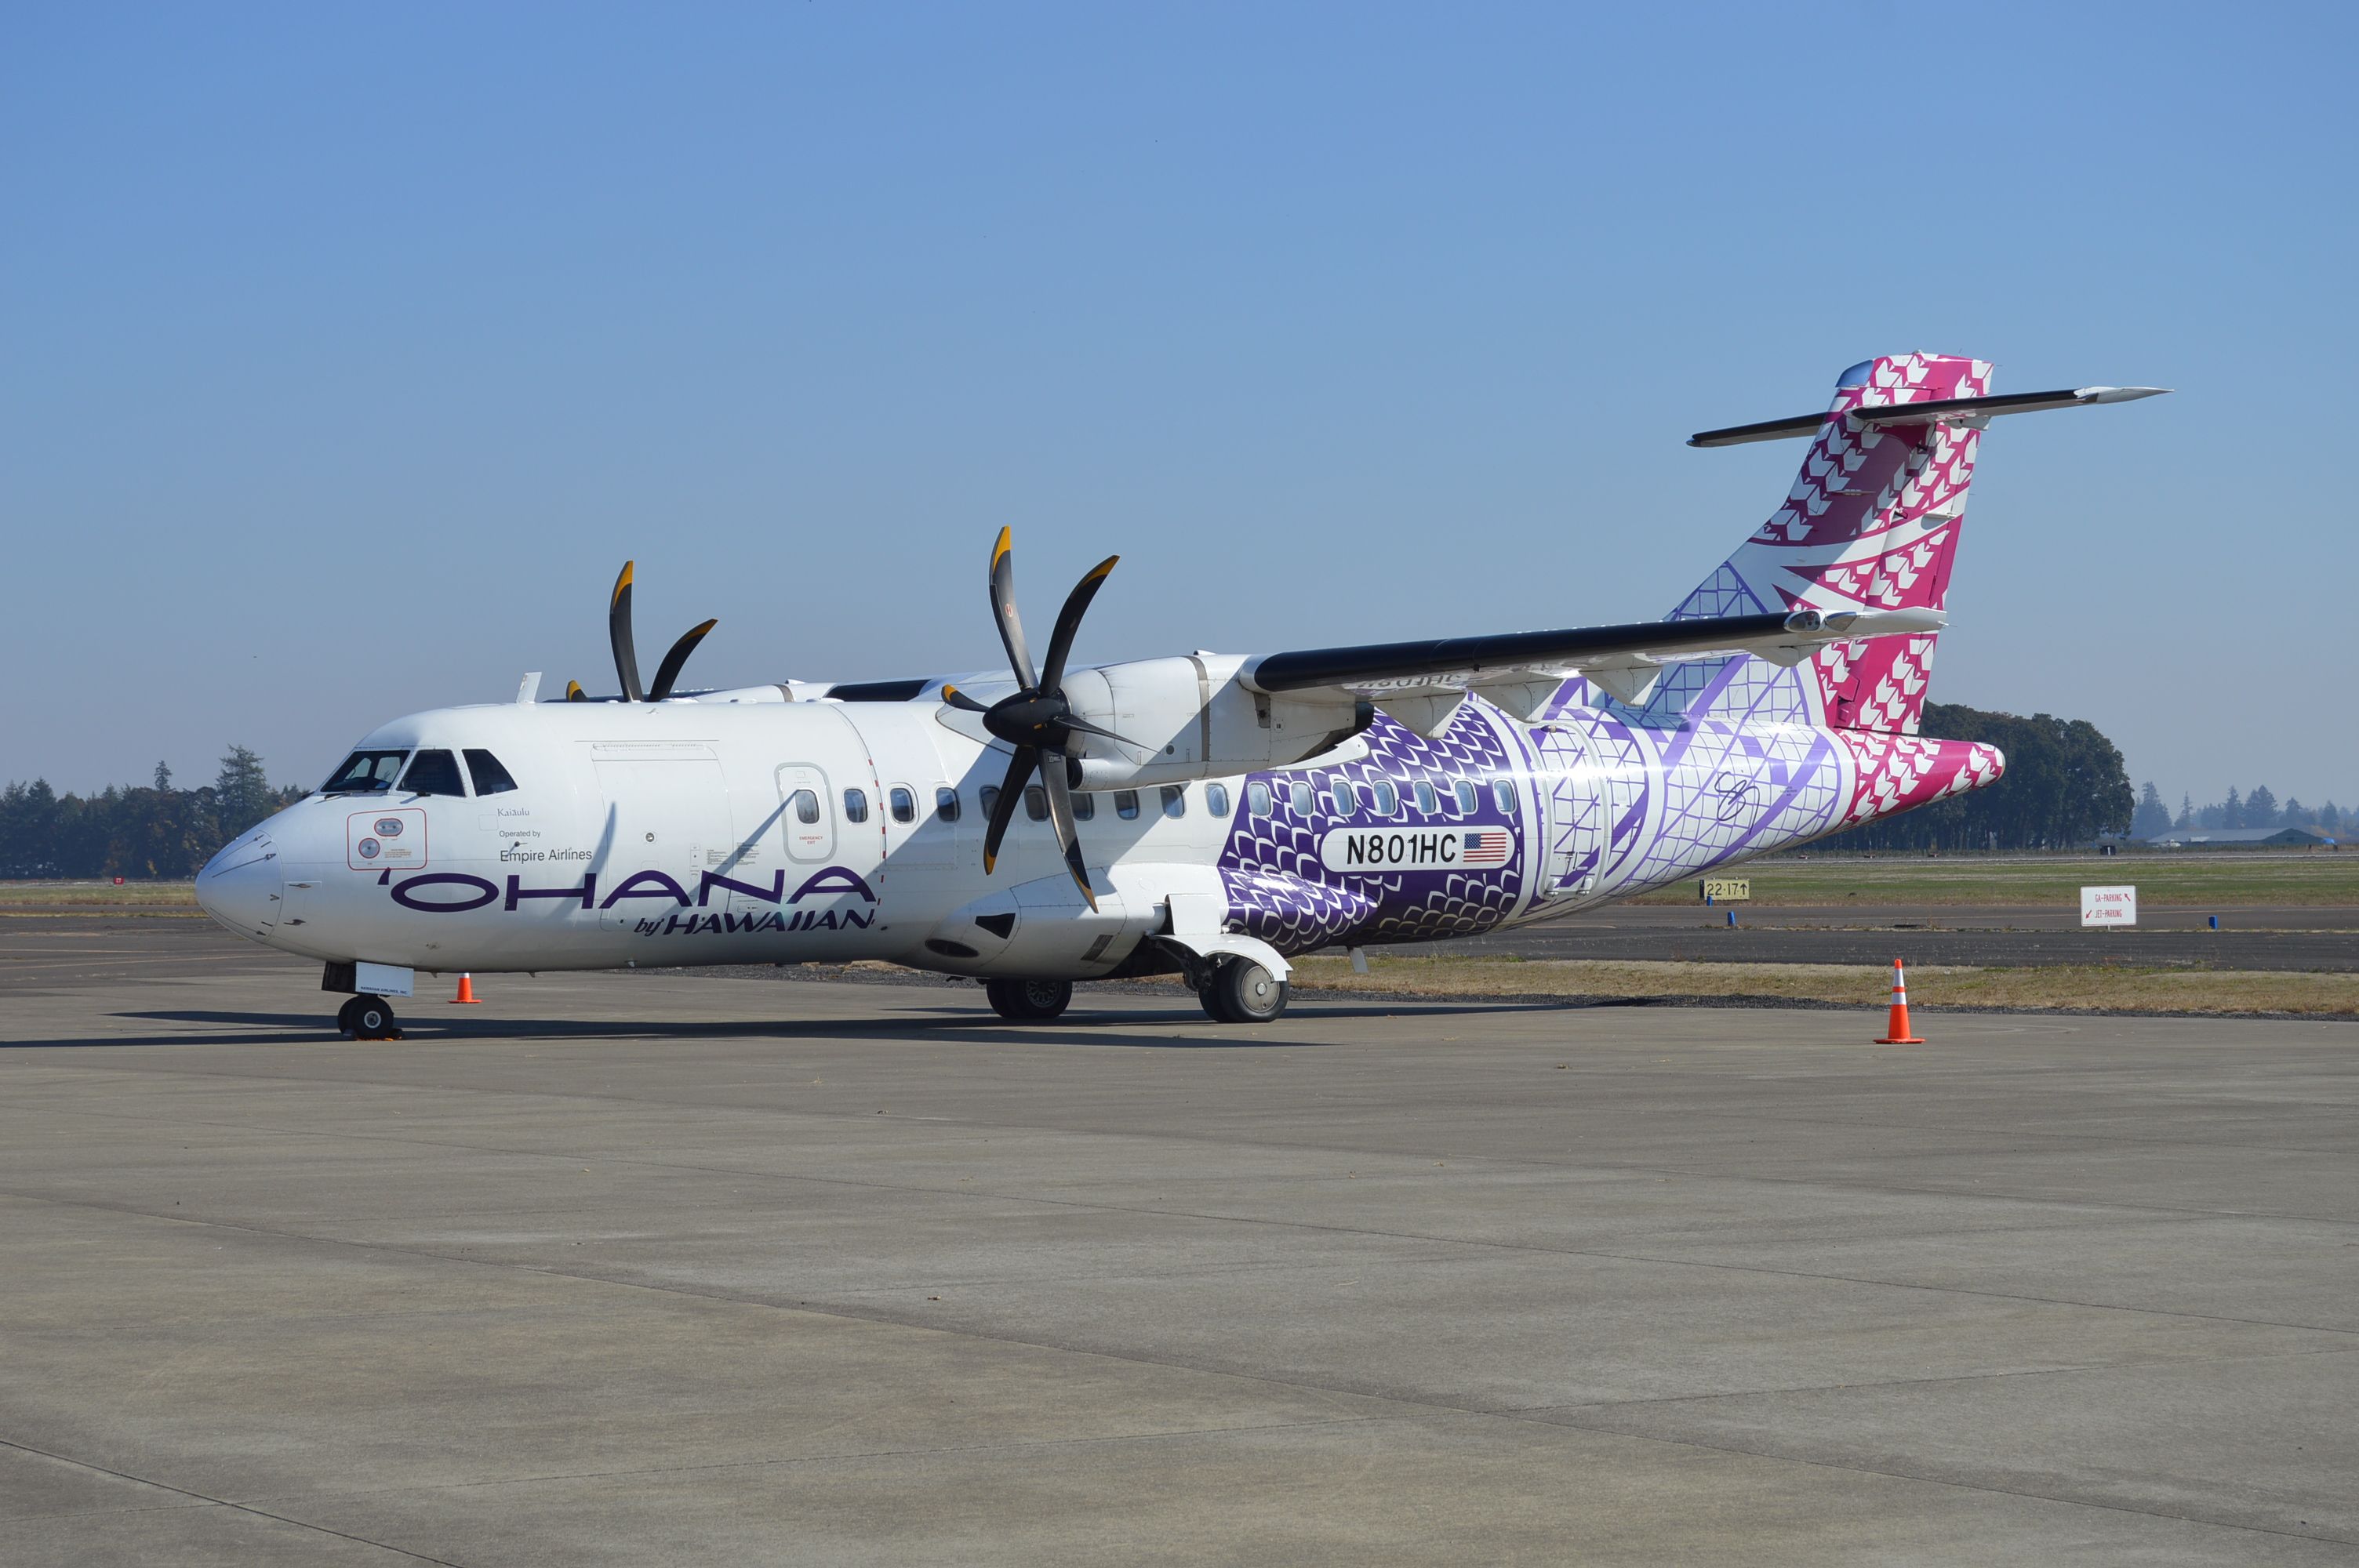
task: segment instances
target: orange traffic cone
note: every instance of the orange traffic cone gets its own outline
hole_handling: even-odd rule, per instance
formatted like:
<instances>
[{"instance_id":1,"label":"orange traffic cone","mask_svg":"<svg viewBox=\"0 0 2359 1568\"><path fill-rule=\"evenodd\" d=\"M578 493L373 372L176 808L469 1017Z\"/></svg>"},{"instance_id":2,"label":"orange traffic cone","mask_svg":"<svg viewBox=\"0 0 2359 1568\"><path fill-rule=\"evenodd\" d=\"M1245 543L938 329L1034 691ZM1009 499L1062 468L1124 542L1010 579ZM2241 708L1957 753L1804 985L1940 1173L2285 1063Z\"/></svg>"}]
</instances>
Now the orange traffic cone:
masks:
<instances>
[{"instance_id":1,"label":"orange traffic cone","mask_svg":"<svg viewBox=\"0 0 2359 1568\"><path fill-rule=\"evenodd\" d=\"M451 1000L451 1005L479 1004L481 1000L473 992L471 974L462 972L459 984L457 993Z\"/></svg>"},{"instance_id":2,"label":"orange traffic cone","mask_svg":"<svg viewBox=\"0 0 2359 1568\"><path fill-rule=\"evenodd\" d=\"M1896 957L1894 965L1895 971L1890 1000L1887 1036L1875 1043L1886 1044L1910 1044L1927 1043L1912 1034L1902 961Z\"/></svg>"}]
</instances>

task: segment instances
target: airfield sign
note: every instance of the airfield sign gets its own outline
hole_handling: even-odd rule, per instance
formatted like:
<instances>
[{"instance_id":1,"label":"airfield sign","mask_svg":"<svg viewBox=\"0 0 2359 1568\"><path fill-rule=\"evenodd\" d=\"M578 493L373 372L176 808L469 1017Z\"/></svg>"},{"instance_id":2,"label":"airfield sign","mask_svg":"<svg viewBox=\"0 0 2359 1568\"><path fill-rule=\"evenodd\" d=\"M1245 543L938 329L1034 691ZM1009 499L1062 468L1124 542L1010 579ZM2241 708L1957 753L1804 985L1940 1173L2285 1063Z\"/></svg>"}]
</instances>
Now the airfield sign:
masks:
<instances>
[{"instance_id":1,"label":"airfield sign","mask_svg":"<svg viewBox=\"0 0 2359 1568\"><path fill-rule=\"evenodd\" d=\"M2081 925L2084 927L2109 926L2133 926L2136 925L2136 891L2134 885L2117 886L2083 886L2081 891Z\"/></svg>"},{"instance_id":2,"label":"airfield sign","mask_svg":"<svg viewBox=\"0 0 2359 1568\"><path fill-rule=\"evenodd\" d=\"M1741 879L1708 878L1700 881L1700 896L1707 903L1723 903L1750 901L1749 881Z\"/></svg>"}]
</instances>

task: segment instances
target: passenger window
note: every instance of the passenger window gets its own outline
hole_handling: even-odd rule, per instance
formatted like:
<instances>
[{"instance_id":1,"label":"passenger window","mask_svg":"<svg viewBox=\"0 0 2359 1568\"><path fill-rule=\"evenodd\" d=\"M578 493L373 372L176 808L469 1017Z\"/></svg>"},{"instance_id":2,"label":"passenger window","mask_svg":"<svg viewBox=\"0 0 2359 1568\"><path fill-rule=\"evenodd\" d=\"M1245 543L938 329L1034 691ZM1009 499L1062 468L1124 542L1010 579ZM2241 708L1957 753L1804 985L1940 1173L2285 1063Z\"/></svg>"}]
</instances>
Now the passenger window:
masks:
<instances>
[{"instance_id":1,"label":"passenger window","mask_svg":"<svg viewBox=\"0 0 2359 1568\"><path fill-rule=\"evenodd\" d=\"M1073 813L1077 821L1093 821L1094 815L1094 795L1087 793L1077 793L1072 795Z\"/></svg>"},{"instance_id":2,"label":"passenger window","mask_svg":"<svg viewBox=\"0 0 2359 1568\"><path fill-rule=\"evenodd\" d=\"M848 788L843 791L842 799L846 821L855 824L864 823L868 816L868 805L864 792L856 788Z\"/></svg>"},{"instance_id":3,"label":"passenger window","mask_svg":"<svg viewBox=\"0 0 2359 1568\"><path fill-rule=\"evenodd\" d=\"M1516 814L1517 807L1517 799L1515 783L1510 779L1502 778L1493 781L1492 793L1495 806L1500 812L1511 815Z\"/></svg>"},{"instance_id":4,"label":"passenger window","mask_svg":"<svg viewBox=\"0 0 2359 1568\"><path fill-rule=\"evenodd\" d=\"M1138 794L1134 790L1116 791L1114 797L1117 817L1125 820L1136 819L1140 810Z\"/></svg>"},{"instance_id":5,"label":"passenger window","mask_svg":"<svg viewBox=\"0 0 2359 1568\"><path fill-rule=\"evenodd\" d=\"M355 752L332 774L322 789L325 794L363 793L382 793L391 788L409 753L405 750Z\"/></svg>"},{"instance_id":6,"label":"passenger window","mask_svg":"<svg viewBox=\"0 0 2359 1568\"><path fill-rule=\"evenodd\" d=\"M1340 816L1353 814L1357 805L1355 794L1349 781L1339 779L1332 782L1330 787L1331 803L1333 812Z\"/></svg>"},{"instance_id":7,"label":"passenger window","mask_svg":"<svg viewBox=\"0 0 2359 1568\"><path fill-rule=\"evenodd\" d=\"M1297 781L1290 785L1290 804L1292 811L1298 816L1308 817L1315 813L1315 795L1311 785L1308 782Z\"/></svg>"},{"instance_id":8,"label":"passenger window","mask_svg":"<svg viewBox=\"0 0 2359 1568\"><path fill-rule=\"evenodd\" d=\"M458 762L452 752L447 750L432 749L418 752L400 786L408 793L423 795L465 795L465 787L461 778Z\"/></svg>"},{"instance_id":9,"label":"passenger window","mask_svg":"<svg viewBox=\"0 0 2359 1568\"><path fill-rule=\"evenodd\" d=\"M914 822L916 816L916 806L914 793L906 786L893 786L888 793L889 808L894 822L905 824Z\"/></svg>"},{"instance_id":10,"label":"passenger window","mask_svg":"<svg viewBox=\"0 0 2359 1568\"><path fill-rule=\"evenodd\" d=\"M1257 781L1248 782L1246 792L1248 810L1251 816L1257 818L1269 816L1272 812L1273 802L1270 789L1266 784Z\"/></svg>"},{"instance_id":11,"label":"passenger window","mask_svg":"<svg viewBox=\"0 0 2359 1568\"><path fill-rule=\"evenodd\" d=\"M1478 807L1478 798L1475 787L1470 781L1459 780L1454 784L1454 795L1457 810L1462 814L1473 814Z\"/></svg>"},{"instance_id":12,"label":"passenger window","mask_svg":"<svg viewBox=\"0 0 2359 1568\"><path fill-rule=\"evenodd\" d=\"M1207 811L1215 816L1225 817L1230 815L1231 804L1229 793L1225 785L1216 783L1205 785L1205 803Z\"/></svg>"},{"instance_id":13,"label":"passenger window","mask_svg":"<svg viewBox=\"0 0 2359 1568\"><path fill-rule=\"evenodd\" d=\"M944 822L957 822L961 816L961 799L954 788L938 787L935 793L937 816Z\"/></svg>"},{"instance_id":14,"label":"passenger window","mask_svg":"<svg viewBox=\"0 0 2359 1568\"><path fill-rule=\"evenodd\" d=\"M998 786L985 785L979 790L978 797L980 808L984 816L987 819L994 817L1001 792Z\"/></svg>"},{"instance_id":15,"label":"passenger window","mask_svg":"<svg viewBox=\"0 0 2359 1568\"><path fill-rule=\"evenodd\" d=\"M479 749L466 749L462 754L473 784L474 795L481 796L515 791L517 787L512 776L489 751Z\"/></svg>"},{"instance_id":16,"label":"passenger window","mask_svg":"<svg viewBox=\"0 0 2359 1568\"><path fill-rule=\"evenodd\" d=\"M1049 815L1046 793L1042 785L1036 784L1026 786L1024 792L1024 804L1027 815L1031 821L1038 822L1045 820Z\"/></svg>"},{"instance_id":17,"label":"passenger window","mask_svg":"<svg viewBox=\"0 0 2359 1568\"><path fill-rule=\"evenodd\" d=\"M1396 788L1389 781L1379 781L1374 784L1375 808L1378 814L1388 816L1395 814L1398 806L1398 799Z\"/></svg>"},{"instance_id":18,"label":"passenger window","mask_svg":"<svg viewBox=\"0 0 2359 1568\"><path fill-rule=\"evenodd\" d=\"M1164 816L1169 818L1179 818L1184 816L1186 810L1186 798L1184 785L1164 785L1160 791L1161 808Z\"/></svg>"},{"instance_id":19,"label":"passenger window","mask_svg":"<svg viewBox=\"0 0 2359 1568\"><path fill-rule=\"evenodd\" d=\"M1417 810L1421 814L1430 816L1436 812L1438 805L1436 793L1432 784L1427 781L1419 780L1414 786Z\"/></svg>"},{"instance_id":20,"label":"passenger window","mask_svg":"<svg viewBox=\"0 0 2359 1568\"><path fill-rule=\"evenodd\" d=\"M821 806L816 792L807 789L795 791L789 800L798 821L805 825L818 824L821 819Z\"/></svg>"}]
</instances>

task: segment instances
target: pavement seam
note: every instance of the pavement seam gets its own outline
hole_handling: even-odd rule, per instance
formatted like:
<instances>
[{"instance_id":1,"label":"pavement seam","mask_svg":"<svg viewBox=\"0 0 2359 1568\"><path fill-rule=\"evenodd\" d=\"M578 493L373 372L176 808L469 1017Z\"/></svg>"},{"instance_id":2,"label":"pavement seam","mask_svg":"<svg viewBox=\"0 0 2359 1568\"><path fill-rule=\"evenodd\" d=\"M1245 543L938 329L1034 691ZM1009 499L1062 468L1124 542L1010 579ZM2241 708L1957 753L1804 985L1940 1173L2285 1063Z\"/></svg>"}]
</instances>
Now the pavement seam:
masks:
<instances>
[{"instance_id":1,"label":"pavement seam","mask_svg":"<svg viewBox=\"0 0 2359 1568\"><path fill-rule=\"evenodd\" d=\"M191 1500L189 1507L202 1506L224 1509L361 1544L442 1568L465 1568L460 1564L247 1504L226 1499L117 1470L109 1466L1 1437L1 1446L146 1487L173 1493ZM87 1510L84 1515L62 1517L94 1517L103 1512L187 1511L183 1509L145 1509L122 1510Z\"/></svg>"},{"instance_id":2,"label":"pavement seam","mask_svg":"<svg viewBox=\"0 0 2359 1568\"><path fill-rule=\"evenodd\" d=\"M1679 1166L1622 1162L1579 1162L1450 1153L1450 1150L1382 1151L1342 1145L1171 1130L1151 1132L1089 1127L1065 1128L959 1118L898 1116L880 1111L887 1121L1038 1136L1090 1137L1269 1150L1387 1160L1455 1158L1467 1166L1496 1170L1654 1175L1675 1178L1816 1187L1823 1190L1994 1202L2167 1217L2250 1219L2359 1227L2359 1219L2346 1217L1970 1190L1826 1176L1784 1175L1757 1171L1724 1174ZM552 1154L546 1151L378 1132L315 1130L210 1119L143 1117L81 1107L43 1107L43 1115L75 1115L149 1125L191 1125L282 1137L298 1136L345 1141L379 1141L555 1160L586 1157ZM814 1174L763 1172L603 1153L607 1161L755 1179L798 1180L899 1191L940 1191ZM458 1092L399 1080L340 1080L163 1069L168 1075L321 1087L394 1089L417 1093ZM467 1093L655 1108L688 1116L712 1107L612 1096L484 1087ZM864 1125L867 1118L846 1112L769 1108L749 1115ZM88 1071L156 1071L99 1063ZM2343 1151L2297 1151L2338 1159Z\"/></svg>"},{"instance_id":3,"label":"pavement seam","mask_svg":"<svg viewBox=\"0 0 2359 1568\"><path fill-rule=\"evenodd\" d=\"M1537 1422L1674 1446L1796 1464L1813 1468L1875 1476L1972 1492L2010 1497L2169 1520L2201 1528L2231 1530L2340 1545L2353 1544L2359 1538L2310 1532L2227 1519L2220 1519L2092 1498L2068 1497L2046 1492L1945 1477L1855 1461L1821 1460L1772 1453L1737 1444L1706 1442L1701 1439L1622 1432L1612 1427L1568 1421ZM1507 1419L1536 1420L1519 1414Z\"/></svg>"},{"instance_id":4,"label":"pavement seam","mask_svg":"<svg viewBox=\"0 0 2359 1568\"><path fill-rule=\"evenodd\" d=\"M1177 1208L1153 1207L982 1189L962 1190L929 1185L886 1183L847 1177L748 1171L632 1156L560 1154L449 1140L359 1133L350 1139L434 1149L455 1149L570 1164L574 1158L592 1158L612 1165L636 1165L668 1171L684 1171L756 1182L798 1182L958 1199L982 1199L1097 1213L1135 1215L1408 1241L1485 1251L1521 1252L1655 1264L1659 1266L1714 1270L1964 1297L2018 1302L2059 1307L2339 1336L2359 1335L2359 1330L2331 1325L2252 1318L1950 1285L1792 1269L1718 1260L1686 1258L1614 1249L1558 1247L1533 1241L1462 1238L1287 1218ZM71 1199L0 1188L0 1194L25 1201L75 1204L166 1219L182 1218L129 1206L106 1204L93 1199ZM1477 1158L1464 1163L1495 1170L1581 1171L1614 1168ZM318 1239L308 1233L231 1222L190 1219L190 1223L213 1223L289 1238ZM2149 1210L2142 1206L2082 1202L2075 1207L2118 1210L2127 1215L2182 1216L2185 1211ZM1854 1184L1812 1182L1800 1178L1745 1176L1714 1179L1852 1187ZM234 1130L286 1136L289 1130L238 1123L190 1122ZM2203 1218L2284 1219L2288 1217L2191 1211ZM151 1123L161 1119L125 1117L118 1113L82 1112L94 1117ZM1087 1136L1125 1136L1157 1141L1160 1134L1083 1134ZM418 1251L418 1255L453 1258L454 1254L390 1247L395 1251ZM334 1141L343 1134L308 1131L304 1135ZM2178 1217L2175 1223L2193 1223L2192 1218ZM1388 1159L1413 1156L1371 1155ZM2138 1223L2163 1223L2151 1217Z\"/></svg>"}]
</instances>

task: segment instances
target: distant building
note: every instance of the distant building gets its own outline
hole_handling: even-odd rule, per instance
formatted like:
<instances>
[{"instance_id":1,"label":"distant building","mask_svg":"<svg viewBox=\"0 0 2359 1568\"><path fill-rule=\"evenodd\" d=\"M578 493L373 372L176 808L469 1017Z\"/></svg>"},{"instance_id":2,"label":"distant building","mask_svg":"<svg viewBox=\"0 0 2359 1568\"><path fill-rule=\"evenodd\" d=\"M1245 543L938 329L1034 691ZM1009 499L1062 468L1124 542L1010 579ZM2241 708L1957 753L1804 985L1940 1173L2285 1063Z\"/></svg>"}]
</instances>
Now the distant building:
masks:
<instances>
[{"instance_id":1,"label":"distant building","mask_svg":"<svg viewBox=\"0 0 2359 1568\"><path fill-rule=\"evenodd\" d=\"M2172 828L2155 832L2143 841L2155 848L2222 849L2332 847L2336 840L2306 828L2288 827L2273 828Z\"/></svg>"}]
</instances>

